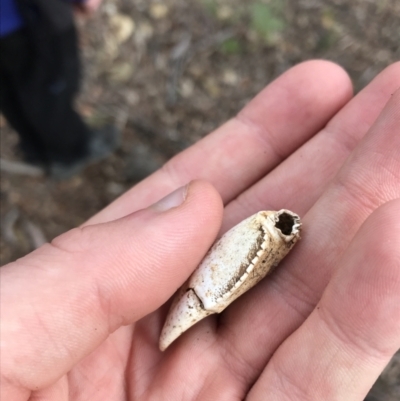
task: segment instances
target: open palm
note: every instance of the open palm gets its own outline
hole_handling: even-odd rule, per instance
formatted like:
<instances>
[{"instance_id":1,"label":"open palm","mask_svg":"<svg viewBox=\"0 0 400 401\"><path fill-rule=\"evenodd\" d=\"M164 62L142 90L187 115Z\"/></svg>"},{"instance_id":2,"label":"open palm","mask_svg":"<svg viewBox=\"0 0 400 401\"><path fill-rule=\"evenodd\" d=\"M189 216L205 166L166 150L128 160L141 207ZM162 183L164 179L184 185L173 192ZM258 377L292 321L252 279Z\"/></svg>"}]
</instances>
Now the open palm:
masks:
<instances>
[{"instance_id":1,"label":"open palm","mask_svg":"<svg viewBox=\"0 0 400 401\"><path fill-rule=\"evenodd\" d=\"M361 401L400 344L400 126L400 63L390 66L353 99L349 77L336 65L323 61L311 61L292 68L262 91L241 113L210 135L169 161L165 167L131 189L81 228L70 231L17 262L2 268L2 349L1 394L3 400L144 400L342 400ZM191 328L163 353L158 350L158 339L171 296L193 271L217 235L258 210L276 210L287 208L303 216L303 239L273 273L219 315L210 316ZM175 189L173 194L155 205L149 206Z\"/></svg>"}]
</instances>

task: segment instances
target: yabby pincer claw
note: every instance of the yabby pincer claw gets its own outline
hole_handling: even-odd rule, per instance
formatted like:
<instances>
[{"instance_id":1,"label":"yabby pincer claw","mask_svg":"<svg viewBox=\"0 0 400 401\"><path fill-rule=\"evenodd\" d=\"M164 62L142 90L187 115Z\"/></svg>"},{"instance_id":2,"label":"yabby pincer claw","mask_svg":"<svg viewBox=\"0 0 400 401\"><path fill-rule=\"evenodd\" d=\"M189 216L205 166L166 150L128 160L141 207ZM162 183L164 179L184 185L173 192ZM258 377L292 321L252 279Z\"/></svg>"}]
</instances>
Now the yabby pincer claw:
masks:
<instances>
[{"instance_id":1,"label":"yabby pincer claw","mask_svg":"<svg viewBox=\"0 0 400 401\"><path fill-rule=\"evenodd\" d=\"M159 347L163 351L184 332L199 321L212 314L221 312L236 299L255 285L275 268L278 264L288 253L300 238L301 224L299 216L291 211L283 209L279 211L261 211L244 220L227 232L214 244L198 267L178 292L172 304L161 333Z\"/></svg>"}]
</instances>

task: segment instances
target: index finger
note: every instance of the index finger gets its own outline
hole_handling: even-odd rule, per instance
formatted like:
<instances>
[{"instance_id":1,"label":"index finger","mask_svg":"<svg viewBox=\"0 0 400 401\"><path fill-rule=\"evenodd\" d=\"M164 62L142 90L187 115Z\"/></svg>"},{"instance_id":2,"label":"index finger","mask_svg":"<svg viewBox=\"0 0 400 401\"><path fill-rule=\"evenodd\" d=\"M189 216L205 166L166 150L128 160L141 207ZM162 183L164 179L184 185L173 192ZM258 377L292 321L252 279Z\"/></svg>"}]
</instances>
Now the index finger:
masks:
<instances>
[{"instance_id":1,"label":"index finger","mask_svg":"<svg viewBox=\"0 0 400 401\"><path fill-rule=\"evenodd\" d=\"M231 200L270 171L322 128L329 120L352 96L352 88L349 78L342 68L328 61L316 60L296 65L270 84L236 116L212 133L173 158L162 168L135 186L89 220L86 224L93 224L113 220L145 207L175 189L194 179L204 179L215 185L225 204Z\"/></svg>"}]
</instances>

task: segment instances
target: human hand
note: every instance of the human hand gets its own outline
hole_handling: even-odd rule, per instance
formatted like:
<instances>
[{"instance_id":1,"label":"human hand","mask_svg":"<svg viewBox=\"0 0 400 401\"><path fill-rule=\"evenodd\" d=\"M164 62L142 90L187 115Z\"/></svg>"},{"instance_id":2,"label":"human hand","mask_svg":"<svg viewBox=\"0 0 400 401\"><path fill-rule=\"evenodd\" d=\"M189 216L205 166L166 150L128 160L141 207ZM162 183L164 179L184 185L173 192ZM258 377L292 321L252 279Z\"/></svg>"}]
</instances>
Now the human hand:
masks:
<instances>
[{"instance_id":1,"label":"human hand","mask_svg":"<svg viewBox=\"0 0 400 401\"><path fill-rule=\"evenodd\" d=\"M361 401L390 358L400 346L400 246L400 194L400 91L400 63L392 65L352 100L350 81L340 68L328 62L312 61L296 66L272 83L235 118L195 145L173 159L162 169L136 186L88 222L88 226L68 233L2 271L2 397L14 400L106 400L128 399L153 400L235 399L346 400ZM192 182L184 204L166 211L158 206L134 213L196 177L210 181L222 197L225 209L221 232L257 210L288 208L303 216L303 239L273 274L239 299L220 315L208 317L193 327L162 353L158 349L158 338L168 305L161 306L185 280L213 240L219 226L222 212L218 194L205 182Z\"/></svg>"}]
</instances>

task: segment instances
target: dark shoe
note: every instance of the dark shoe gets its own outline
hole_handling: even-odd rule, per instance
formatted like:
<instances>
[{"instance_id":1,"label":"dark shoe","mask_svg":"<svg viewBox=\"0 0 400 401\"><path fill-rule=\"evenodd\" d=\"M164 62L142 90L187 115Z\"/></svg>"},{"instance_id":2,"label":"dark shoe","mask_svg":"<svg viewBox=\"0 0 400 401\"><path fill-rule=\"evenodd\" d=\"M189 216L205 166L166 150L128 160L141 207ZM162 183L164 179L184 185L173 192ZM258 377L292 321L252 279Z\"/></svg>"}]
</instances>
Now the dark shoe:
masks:
<instances>
[{"instance_id":1,"label":"dark shoe","mask_svg":"<svg viewBox=\"0 0 400 401\"><path fill-rule=\"evenodd\" d=\"M63 180L68 179L75 175L76 175L89 165L99 161L109 156L119 145L120 134L116 127L112 126L106 126L99 129L94 130L88 144L88 154L80 159L70 163L52 162L49 167L49 176L56 180Z\"/></svg>"},{"instance_id":2,"label":"dark shoe","mask_svg":"<svg viewBox=\"0 0 400 401\"><path fill-rule=\"evenodd\" d=\"M120 142L120 133L115 126L105 126L101 128L93 131L93 135L89 143L89 155L92 160L92 162L100 160L107 157L119 146Z\"/></svg>"}]
</instances>

